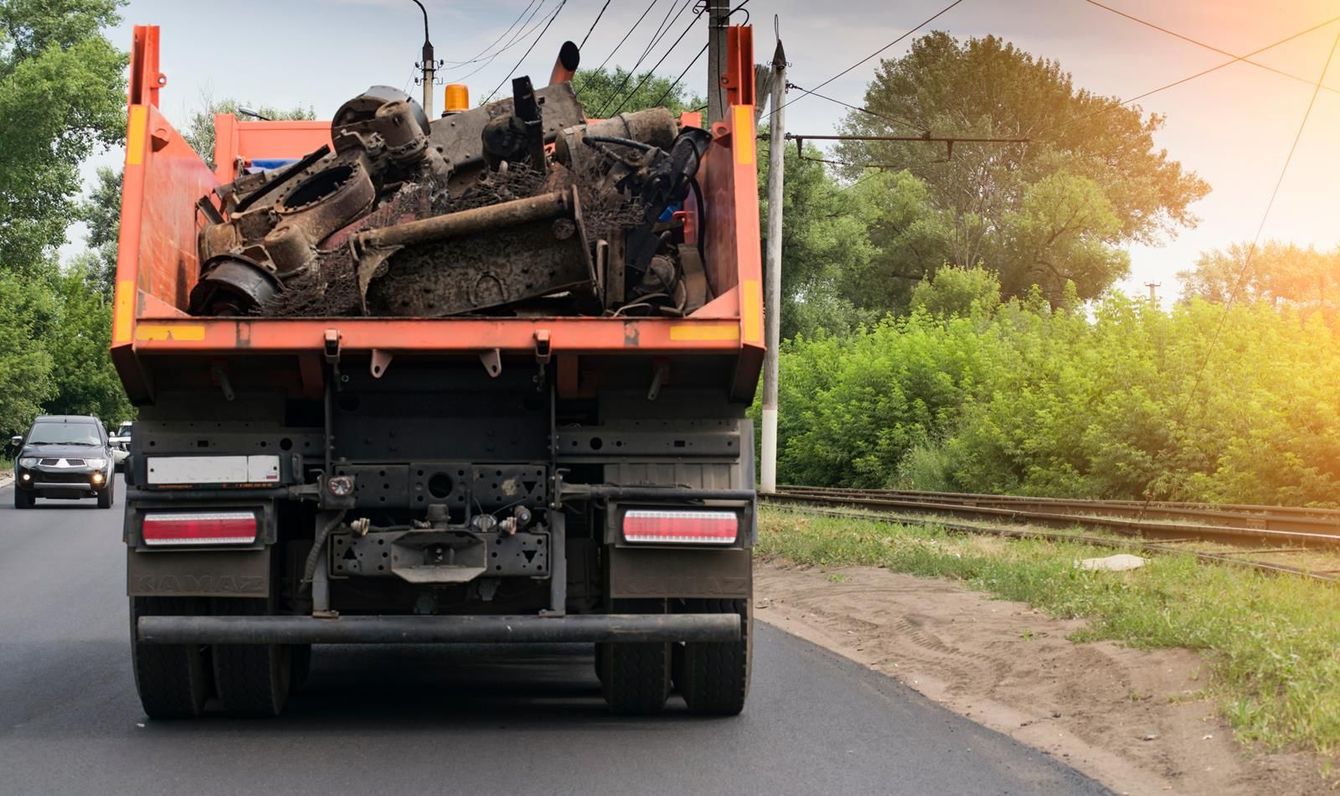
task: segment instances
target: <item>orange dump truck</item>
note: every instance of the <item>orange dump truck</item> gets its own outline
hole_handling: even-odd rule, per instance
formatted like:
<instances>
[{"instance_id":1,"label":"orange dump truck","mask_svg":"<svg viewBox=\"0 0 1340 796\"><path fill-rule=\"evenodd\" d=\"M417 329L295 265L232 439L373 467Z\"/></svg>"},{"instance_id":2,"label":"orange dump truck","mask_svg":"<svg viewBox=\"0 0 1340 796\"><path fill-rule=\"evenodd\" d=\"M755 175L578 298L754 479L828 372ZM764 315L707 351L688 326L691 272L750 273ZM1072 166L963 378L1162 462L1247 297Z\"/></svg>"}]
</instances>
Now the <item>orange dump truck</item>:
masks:
<instances>
[{"instance_id":1,"label":"orange dump truck","mask_svg":"<svg viewBox=\"0 0 1340 796\"><path fill-rule=\"evenodd\" d=\"M112 350L113 361L139 413L127 475L126 539L134 674L144 709L153 718L190 717L215 707L234 714L276 714L307 673L313 643L592 643L606 701L616 713L656 712L677 692L692 712L733 715L743 708L749 680L755 507L752 427L745 418L762 361L763 335L750 29L729 29L728 108L706 131L696 199L681 210L678 235L701 252L710 301L679 315L496 313L324 317L194 313L191 302L202 276L201 229L228 219L217 192L263 161L290 162L331 143L331 122L244 121L218 116L215 169L201 160L161 110L157 27L135 29Z\"/></svg>"}]
</instances>

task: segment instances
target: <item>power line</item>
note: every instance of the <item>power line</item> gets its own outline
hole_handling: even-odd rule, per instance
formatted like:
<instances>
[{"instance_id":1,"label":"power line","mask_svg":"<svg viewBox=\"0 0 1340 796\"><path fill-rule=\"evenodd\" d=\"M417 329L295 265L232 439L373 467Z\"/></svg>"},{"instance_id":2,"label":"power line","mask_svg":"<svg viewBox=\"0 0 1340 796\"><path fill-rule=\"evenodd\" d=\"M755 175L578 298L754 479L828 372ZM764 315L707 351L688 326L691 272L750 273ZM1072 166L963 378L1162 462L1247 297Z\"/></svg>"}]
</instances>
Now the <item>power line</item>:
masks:
<instances>
[{"instance_id":1,"label":"power line","mask_svg":"<svg viewBox=\"0 0 1340 796\"><path fill-rule=\"evenodd\" d=\"M815 90L821 89L870 60L878 56L890 48L904 40L963 2L963 0L954 0L952 2L933 15L899 36L870 55L860 60L838 73L818 84ZM805 97L798 97L785 103L781 107L785 107Z\"/></svg>"},{"instance_id":2,"label":"power line","mask_svg":"<svg viewBox=\"0 0 1340 796\"><path fill-rule=\"evenodd\" d=\"M508 35L521 21L537 2L542 0L530 0L529 4L522 10L507 28L495 40L469 59L462 61L445 61L449 68L457 68L477 62L485 57L488 52Z\"/></svg>"},{"instance_id":3,"label":"power line","mask_svg":"<svg viewBox=\"0 0 1340 796\"><path fill-rule=\"evenodd\" d=\"M1340 21L1340 15L1312 26L1304 30L1212 67L1205 69L1129 98L1117 101L1116 103L1078 117L1062 125L1056 132L1063 132L1081 121L1113 111L1148 97L1179 86L1274 48Z\"/></svg>"},{"instance_id":4,"label":"power line","mask_svg":"<svg viewBox=\"0 0 1340 796\"><path fill-rule=\"evenodd\" d=\"M1306 110L1296 132L1257 229L1254 239L1225 304L1225 311L1207 354L1207 360L1217 341L1218 333L1227 317L1227 312L1236 298L1254 256L1268 220L1311 114L1340 41L1340 34L1337 34L1321 72L1316 82Z\"/></svg>"},{"instance_id":5,"label":"power line","mask_svg":"<svg viewBox=\"0 0 1340 796\"><path fill-rule=\"evenodd\" d=\"M579 50L584 47L587 41L610 4L610 0L605 0L605 2L591 26L579 45Z\"/></svg>"},{"instance_id":6,"label":"power line","mask_svg":"<svg viewBox=\"0 0 1340 796\"><path fill-rule=\"evenodd\" d=\"M661 22L657 27L652 37L634 66L634 70L650 53L655 46L659 43L692 0L686 0L682 5L678 6L679 12L675 11L676 7L675 0L671 0L671 4Z\"/></svg>"},{"instance_id":7,"label":"power line","mask_svg":"<svg viewBox=\"0 0 1340 796\"><path fill-rule=\"evenodd\" d=\"M661 24L657 28L643 52L634 63L614 90L609 100L602 108L601 115L609 115L605 113L614 101L621 96L628 84L637 74L638 69L652 50L663 38L669 27L670 18L676 7L676 0L671 0L671 3ZM685 0L684 4L679 6L679 13L675 15L675 20L693 0ZM634 88L634 95L638 89Z\"/></svg>"},{"instance_id":8,"label":"power line","mask_svg":"<svg viewBox=\"0 0 1340 796\"><path fill-rule=\"evenodd\" d=\"M696 13L694 17L657 63L647 71L638 83L619 103L610 114L601 113L606 116L617 114L641 89L654 75L655 71L679 45L687 34L693 29L699 19L706 10L706 5L703 10Z\"/></svg>"},{"instance_id":9,"label":"power line","mask_svg":"<svg viewBox=\"0 0 1340 796\"><path fill-rule=\"evenodd\" d=\"M1232 305L1236 300L1259 244L1265 228L1306 126L1312 112L1337 48L1340 44L1340 34L1336 35L1328 54L1327 58L1317 79L1306 109L1293 138L1292 142L1266 205L1251 245L1248 250L1223 309L1186 399L1182 404L1177 426L1184 426L1204 379L1205 373L1217 347L1223 330L1227 323ZM1147 485L1147 498L1144 508L1148 507L1154 496Z\"/></svg>"},{"instance_id":10,"label":"power line","mask_svg":"<svg viewBox=\"0 0 1340 796\"><path fill-rule=\"evenodd\" d=\"M924 127L910 122L874 112L865 107L853 105L844 101L806 89L793 83L788 83L787 87L828 101L891 123L923 132Z\"/></svg>"},{"instance_id":11,"label":"power line","mask_svg":"<svg viewBox=\"0 0 1340 796\"><path fill-rule=\"evenodd\" d=\"M682 80L698 61L707 50L709 45L705 45L694 58L675 80L652 105L661 106L666 98L670 96L679 85Z\"/></svg>"},{"instance_id":12,"label":"power line","mask_svg":"<svg viewBox=\"0 0 1340 796\"><path fill-rule=\"evenodd\" d=\"M889 163L878 163L874 162L866 163L857 163L846 161L808 156L803 153L799 155L800 159L804 161L836 166L851 168L873 169L880 170L900 169L904 167L895 164Z\"/></svg>"},{"instance_id":13,"label":"power line","mask_svg":"<svg viewBox=\"0 0 1340 796\"><path fill-rule=\"evenodd\" d=\"M1091 5L1141 25L1216 53L1228 56L1264 70L1304 83L1310 86L1314 83L1309 79L1250 59L1249 55L1240 58L1237 54L1151 22L1095 0L1083 0ZM1327 86L1322 86L1326 90L1335 92L1338 90Z\"/></svg>"},{"instance_id":14,"label":"power line","mask_svg":"<svg viewBox=\"0 0 1340 796\"><path fill-rule=\"evenodd\" d=\"M538 43L544 36L558 15L566 5L567 0L561 0L558 6L555 10L549 17L539 35L532 41L530 46L506 76L485 99L484 103L490 101L495 94L500 90L503 84L507 82L530 54Z\"/></svg>"},{"instance_id":15,"label":"power line","mask_svg":"<svg viewBox=\"0 0 1340 796\"><path fill-rule=\"evenodd\" d=\"M596 70L602 70L625 43L630 39L632 34L646 18L652 9L660 0L652 0L637 21L632 25L621 40L600 65Z\"/></svg>"},{"instance_id":16,"label":"power line","mask_svg":"<svg viewBox=\"0 0 1340 796\"><path fill-rule=\"evenodd\" d=\"M500 49L494 52L478 66L469 72L456 78L457 81L462 82L490 66L498 57L526 39L542 23L536 22L535 24L521 29ZM547 0L541 0L528 17L523 25L530 25L531 21L536 17L543 8Z\"/></svg>"}]
</instances>

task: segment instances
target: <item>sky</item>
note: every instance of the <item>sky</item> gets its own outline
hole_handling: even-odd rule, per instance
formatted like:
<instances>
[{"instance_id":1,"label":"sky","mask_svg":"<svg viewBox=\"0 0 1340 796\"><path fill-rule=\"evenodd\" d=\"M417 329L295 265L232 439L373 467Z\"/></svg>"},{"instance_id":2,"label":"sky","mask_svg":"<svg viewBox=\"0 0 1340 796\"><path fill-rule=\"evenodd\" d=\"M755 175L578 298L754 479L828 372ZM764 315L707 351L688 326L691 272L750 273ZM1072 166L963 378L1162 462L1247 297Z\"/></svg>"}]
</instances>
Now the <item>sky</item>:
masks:
<instances>
[{"instance_id":1,"label":"sky","mask_svg":"<svg viewBox=\"0 0 1340 796\"><path fill-rule=\"evenodd\" d=\"M1333 18L1332 24L1252 58L1299 81L1241 61L1140 101L1141 109L1166 117L1155 144L1213 186L1209 196L1192 207L1200 224L1154 245L1132 247L1132 272L1121 289L1140 294L1154 281L1164 301L1176 296L1177 272L1193 266L1199 252L1253 239L1264 218L1263 237L1327 249L1340 245L1340 161L1332 146L1340 130L1340 57L1334 64L1298 137L1315 83L1340 32L1340 0L1103 0L1104 4L1237 55L1252 51ZM422 41L422 16L412 0L130 0L111 39L128 50L132 24L161 25L161 67L169 79L160 99L163 111L181 126L209 97L282 107L311 106L322 119L371 84L390 84L418 94L412 80ZM1081 0L964 0L927 27L964 37L994 34L1062 66L1078 85L1100 94L1128 98L1230 60L1228 56L1155 31ZM468 83L476 103L516 71L545 80L561 42L585 38L606 0L421 0L429 11L436 56L449 62L444 78ZM755 27L755 61L764 61L773 51L775 16L787 51L790 81L809 89L874 53L946 6L950 0L851 0L839 4L806 0L748 0L747 10ZM632 67L669 12L669 31L641 65L673 78L686 68L706 42L706 19L691 24L696 0L611 0L582 51L584 64ZM792 93L786 121L792 133L830 133L849 111L833 103ZM879 60L872 58L822 89L828 95L858 105ZM475 58L502 36L509 42L518 30L526 34L494 60ZM706 61L699 61L684 80L698 94L706 94ZM1299 141L1267 218L1266 207L1296 136ZM109 151L86 166L119 164L121 153ZM893 59L904 53L913 36L881 52ZM541 38L539 32L561 2L563 6Z\"/></svg>"}]
</instances>

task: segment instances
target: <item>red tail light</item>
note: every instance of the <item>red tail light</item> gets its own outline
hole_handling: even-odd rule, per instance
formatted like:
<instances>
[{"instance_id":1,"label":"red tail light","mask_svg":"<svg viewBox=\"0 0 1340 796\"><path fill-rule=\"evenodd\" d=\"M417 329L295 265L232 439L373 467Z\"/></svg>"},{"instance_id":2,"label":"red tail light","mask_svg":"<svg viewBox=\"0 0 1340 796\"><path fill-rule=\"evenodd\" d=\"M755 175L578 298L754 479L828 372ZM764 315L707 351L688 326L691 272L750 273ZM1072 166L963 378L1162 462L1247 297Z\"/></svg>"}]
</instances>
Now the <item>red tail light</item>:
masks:
<instances>
[{"instance_id":1,"label":"red tail light","mask_svg":"<svg viewBox=\"0 0 1340 796\"><path fill-rule=\"evenodd\" d=\"M739 523L737 515L733 512L717 511L630 510L625 513L623 523L624 538L629 543L703 544L730 545L737 540Z\"/></svg>"},{"instance_id":2,"label":"red tail light","mask_svg":"<svg viewBox=\"0 0 1340 796\"><path fill-rule=\"evenodd\" d=\"M146 546L251 544L255 542L257 534L256 516L250 512L213 512L209 513L155 513L146 515L143 521L142 533Z\"/></svg>"}]
</instances>

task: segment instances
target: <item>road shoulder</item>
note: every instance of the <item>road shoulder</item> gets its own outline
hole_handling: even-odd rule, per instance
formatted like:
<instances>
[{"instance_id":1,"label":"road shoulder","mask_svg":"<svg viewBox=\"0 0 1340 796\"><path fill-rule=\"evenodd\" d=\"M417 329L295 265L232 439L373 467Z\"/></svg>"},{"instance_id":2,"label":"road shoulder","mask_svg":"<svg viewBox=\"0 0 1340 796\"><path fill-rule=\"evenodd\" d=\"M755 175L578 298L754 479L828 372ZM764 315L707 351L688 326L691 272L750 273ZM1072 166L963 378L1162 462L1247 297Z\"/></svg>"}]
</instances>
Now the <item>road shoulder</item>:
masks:
<instances>
[{"instance_id":1,"label":"road shoulder","mask_svg":"<svg viewBox=\"0 0 1340 796\"><path fill-rule=\"evenodd\" d=\"M1214 701L1204 693L1208 677L1202 658L1188 650L1136 650L1108 642L1078 644L1067 640L1084 622L1054 619L1022 603L995 600L944 579L919 578L868 566L827 570L793 567L777 562L758 562L756 574L756 618L893 677L952 710L1055 757L1122 793L1170 792L1221 796L1262 792L1331 793L1312 754L1255 753L1238 744Z\"/></svg>"}]
</instances>

